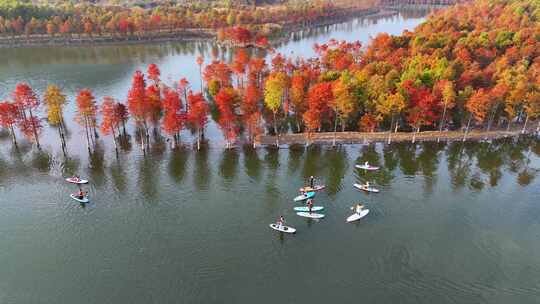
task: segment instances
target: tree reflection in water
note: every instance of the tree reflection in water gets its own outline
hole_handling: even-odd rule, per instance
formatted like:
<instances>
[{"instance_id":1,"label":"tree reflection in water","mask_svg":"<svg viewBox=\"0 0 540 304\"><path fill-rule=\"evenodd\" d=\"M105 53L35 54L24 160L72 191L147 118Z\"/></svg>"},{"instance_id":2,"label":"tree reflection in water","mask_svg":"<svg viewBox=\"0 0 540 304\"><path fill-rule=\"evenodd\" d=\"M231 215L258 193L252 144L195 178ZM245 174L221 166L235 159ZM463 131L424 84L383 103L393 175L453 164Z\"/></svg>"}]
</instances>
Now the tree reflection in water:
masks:
<instances>
[{"instance_id":1,"label":"tree reflection in water","mask_svg":"<svg viewBox=\"0 0 540 304\"><path fill-rule=\"evenodd\" d=\"M165 141L153 140L150 148L145 155L138 148L129 152L121 149L117 159L113 153L106 154L99 141L93 153L89 155L63 157L59 152L55 157L45 150L39 152L22 141L17 150L10 145L2 145L0 161L0 185L5 185L19 178L27 178L36 174L58 176L87 175L95 187L102 187L110 177L114 186L120 192L126 191L130 180L136 176L138 181L137 189L147 198L155 198L159 191L160 167L164 168L173 182L180 185L191 175L196 190L206 190L210 188L213 170L215 170L226 187L233 188L239 180L240 157L243 158L243 173L256 183L266 180L268 194L279 191L290 176L296 176L298 187L306 183L310 176L314 176L327 186L327 195L334 196L347 187L343 182L351 170L360 184L368 181L382 187L391 188L397 176L409 179L421 177L425 193L431 193L441 178L440 174L448 175L448 183L454 190L466 188L476 191L497 187L502 180L509 177L522 186L530 185L537 177L539 170L536 165L540 152L540 140L533 136L522 136L518 138L507 138L478 142L452 142L448 143L424 142L414 144L402 142L387 144L378 143L358 146L341 146L335 147L316 145L307 147L296 145L283 150L270 147L255 150L249 145L227 150L215 149L216 161L209 161L211 150L206 143L199 152L185 145L170 151ZM367 162L382 168L376 171L367 171L354 168L355 164ZM280 167L281 158L286 159L286 167ZM138 173L132 174L133 167Z\"/></svg>"}]
</instances>

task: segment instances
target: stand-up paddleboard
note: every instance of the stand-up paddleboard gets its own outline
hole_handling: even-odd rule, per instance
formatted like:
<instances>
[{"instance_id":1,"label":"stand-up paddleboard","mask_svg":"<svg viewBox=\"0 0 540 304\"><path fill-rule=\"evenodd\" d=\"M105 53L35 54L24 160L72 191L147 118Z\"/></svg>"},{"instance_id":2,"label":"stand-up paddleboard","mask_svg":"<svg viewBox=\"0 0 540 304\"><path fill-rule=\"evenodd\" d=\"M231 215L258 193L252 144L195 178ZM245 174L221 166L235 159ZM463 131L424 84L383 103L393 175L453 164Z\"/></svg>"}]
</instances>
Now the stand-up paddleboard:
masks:
<instances>
[{"instance_id":1,"label":"stand-up paddleboard","mask_svg":"<svg viewBox=\"0 0 540 304\"><path fill-rule=\"evenodd\" d=\"M285 226L284 225L282 226L281 227L274 223L269 225L270 227L271 228L278 231L286 233L295 233L296 231L296 229L291 227Z\"/></svg>"},{"instance_id":2,"label":"stand-up paddleboard","mask_svg":"<svg viewBox=\"0 0 540 304\"><path fill-rule=\"evenodd\" d=\"M305 206L301 206L303 207L296 207L292 208L296 211L301 212L309 212L309 208ZM324 207L322 206L313 206L311 210L312 211L320 211L324 209Z\"/></svg>"},{"instance_id":3,"label":"stand-up paddleboard","mask_svg":"<svg viewBox=\"0 0 540 304\"><path fill-rule=\"evenodd\" d=\"M365 170L370 171L374 171L379 169L379 167L375 166L367 165L367 166L364 164L360 165L355 165L356 168Z\"/></svg>"},{"instance_id":4,"label":"stand-up paddleboard","mask_svg":"<svg viewBox=\"0 0 540 304\"><path fill-rule=\"evenodd\" d=\"M307 186L299 189L300 192L315 192L320 191L325 189L325 185L314 185L316 186L312 187Z\"/></svg>"},{"instance_id":5,"label":"stand-up paddleboard","mask_svg":"<svg viewBox=\"0 0 540 304\"><path fill-rule=\"evenodd\" d=\"M350 216L345 220L348 222L353 222L358 220L362 218L368 214L370 210L368 209L362 209L360 213L356 213L356 212Z\"/></svg>"},{"instance_id":6,"label":"stand-up paddleboard","mask_svg":"<svg viewBox=\"0 0 540 304\"><path fill-rule=\"evenodd\" d=\"M295 203L296 202L306 200L314 197L315 196L315 192L308 192L308 193L301 195L298 196L294 198Z\"/></svg>"},{"instance_id":7,"label":"stand-up paddleboard","mask_svg":"<svg viewBox=\"0 0 540 304\"><path fill-rule=\"evenodd\" d=\"M359 184L355 183L353 186L358 189L363 191L375 193L379 193L380 191L378 189L371 187L367 187L364 185Z\"/></svg>"},{"instance_id":8,"label":"stand-up paddleboard","mask_svg":"<svg viewBox=\"0 0 540 304\"><path fill-rule=\"evenodd\" d=\"M88 182L88 180L82 179L79 178L79 179L72 177L70 178L66 178L66 181L70 183L77 184L87 184Z\"/></svg>"},{"instance_id":9,"label":"stand-up paddleboard","mask_svg":"<svg viewBox=\"0 0 540 304\"><path fill-rule=\"evenodd\" d=\"M301 212L297 212L297 215L303 217L316 219L320 219L326 217L324 216L326 215L317 213Z\"/></svg>"},{"instance_id":10,"label":"stand-up paddleboard","mask_svg":"<svg viewBox=\"0 0 540 304\"><path fill-rule=\"evenodd\" d=\"M84 199L80 199L74 194L70 194L70 197L75 200L81 203L88 203L89 201L88 196L82 198Z\"/></svg>"}]
</instances>

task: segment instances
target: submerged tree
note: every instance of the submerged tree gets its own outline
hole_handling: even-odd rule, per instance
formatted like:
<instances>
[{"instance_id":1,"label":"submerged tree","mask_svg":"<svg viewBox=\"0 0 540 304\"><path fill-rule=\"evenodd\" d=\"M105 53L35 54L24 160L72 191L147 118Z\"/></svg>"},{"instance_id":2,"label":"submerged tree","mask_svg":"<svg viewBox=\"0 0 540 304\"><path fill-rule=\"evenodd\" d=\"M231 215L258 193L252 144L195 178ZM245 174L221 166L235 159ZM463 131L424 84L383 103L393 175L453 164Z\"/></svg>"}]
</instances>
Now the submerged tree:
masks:
<instances>
[{"instance_id":1,"label":"submerged tree","mask_svg":"<svg viewBox=\"0 0 540 304\"><path fill-rule=\"evenodd\" d=\"M128 93L128 108L131 115L135 121L140 131L141 129L141 146L143 153L148 145L149 136L148 129L148 124L147 120L150 109L147 101L146 94L146 83L143 75L140 71L136 71L133 77L132 85Z\"/></svg>"},{"instance_id":2,"label":"submerged tree","mask_svg":"<svg viewBox=\"0 0 540 304\"><path fill-rule=\"evenodd\" d=\"M195 130L197 134L197 150L200 150L200 144L202 136L205 127L208 119L209 107L201 93L194 94L190 91L187 98L189 106L189 111L187 117L187 119L192 126Z\"/></svg>"},{"instance_id":3,"label":"submerged tree","mask_svg":"<svg viewBox=\"0 0 540 304\"><path fill-rule=\"evenodd\" d=\"M107 96L103 98L103 101L101 107L102 120L101 124L100 129L103 135L108 135L112 134L115 150L118 155L118 150L117 137L116 130L119 130L119 126L122 122L122 117L118 115L117 107L118 103L111 97Z\"/></svg>"},{"instance_id":4,"label":"submerged tree","mask_svg":"<svg viewBox=\"0 0 540 304\"><path fill-rule=\"evenodd\" d=\"M39 118L35 116L40 104L39 98L37 96L29 85L25 83L18 83L13 94L13 99L21 114L22 119L19 121L21 130L26 137L34 140L39 151L41 148L39 140L39 132L43 129Z\"/></svg>"},{"instance_id":5,"label":"submerged tree","mask_svg":"<svg viewBox=\"0 0 540 304\"><path fill-rule=\"evenodd\" d=\"M14 128L18 122L20 118L19 110L16 105L7 101L2 101L4 102L0 102L0 126L8 129L12 138L13 145L17 148L17 141Z\"/></svg>"},{"instance_id":6,"label":"submerged tree","mask_svg":"<svg viewBox=\"0 0 540 304\"><path fill-rule=\"evenodd\" d=\"M95 139L92 132L96 126L97 107L96 105L95 98L92 93L88 88L81 90L76 98L77 110L77 114L75 119L80 125L84 127L85 135L86 135L87 147L89 153L92 153L91 146L95 145Z\"/></svg>"},{"instance_id":7,"label":"submerged tree","mask_svg":"<svg viewBox=\"0 0 540 304\"><path fill-rule=\"evenodd\" d=\"M162 127L166 134L172 136L173 146L175 148L180 139L180 132L182 129L185 114L181 113L182 105L181 100L177 92L169 88L165 88L163 93L164 93L163 103L164 115L162 123Z\"/></svg>"},{"instance_id":8,"label":"submerged tree","mask_svg":"<svg viewBox=\"0 0 540 304\"><path fill-rule=\"evenodd\" d=\"M47 108L47 116L49 124L57 127L59 136L64 154L66 154L66 141L65 137L66 129L63 114L63 108L67 101L66 97L61 91L59 87L55 85L49 85L46 90L43 100Z\"/></svg>"}]
</instances>

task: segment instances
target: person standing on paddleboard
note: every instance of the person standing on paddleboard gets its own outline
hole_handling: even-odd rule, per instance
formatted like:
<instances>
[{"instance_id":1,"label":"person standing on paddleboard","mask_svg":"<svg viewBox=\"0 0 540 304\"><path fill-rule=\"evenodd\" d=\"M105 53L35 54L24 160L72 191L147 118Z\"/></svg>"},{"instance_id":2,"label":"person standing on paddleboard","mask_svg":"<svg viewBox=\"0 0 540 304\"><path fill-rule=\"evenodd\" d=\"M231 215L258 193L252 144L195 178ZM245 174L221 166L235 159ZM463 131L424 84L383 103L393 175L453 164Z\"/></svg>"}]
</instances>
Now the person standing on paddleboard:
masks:
<instances>
[{"instance_id":1,"label":"person standing on paddleboard","mask_svg":"<svg viewBox=\"0 0 540 304\"><path fill-rule=\"evenodd\" d=\"M310 188L313 189L314 187L314 176L311 176L310 179Z\"/></svg>"},{"instance_id":2,"label":"person standing on paddleboard","mask_svg":"<svg viewBox=\"0 0 540 304\"><path fill-rule=\"evenodd\" d=\"M362 204L358 203L354 208L356 213L360 215L361 212L364 206Z\"/></svg>"},{"instance_id":3,"label":"person standing on paddleboard","mask_svg":"<svg viewBox=\"0 0 540 304\"><path fill-rule=\"evenodd\" d=\"M277 225L279 229L282 229L285 222L284 217L281 215L277 221L276 225Z\"/></svg>"}]
</instances>

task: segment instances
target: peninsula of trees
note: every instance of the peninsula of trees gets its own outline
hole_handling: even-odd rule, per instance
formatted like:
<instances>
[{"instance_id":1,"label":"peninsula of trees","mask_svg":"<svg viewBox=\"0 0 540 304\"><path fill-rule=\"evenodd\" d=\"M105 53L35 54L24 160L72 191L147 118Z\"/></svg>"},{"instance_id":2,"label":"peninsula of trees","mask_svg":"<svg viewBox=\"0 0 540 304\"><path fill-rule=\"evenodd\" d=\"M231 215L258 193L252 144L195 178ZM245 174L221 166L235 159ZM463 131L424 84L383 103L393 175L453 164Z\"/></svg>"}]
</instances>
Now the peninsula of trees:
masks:
<instances>
[{"instance_id":1,"label":"peninsula of trees","mask_svg":"<svg viewBox=\"0 0 540 304\"><path fill-rule=\"evenodd\" d=\"M388 132L389 139L397 130L417 133L423 130L442 132L447 129L462 129L465 139L470 128L485 130L518 127L524 132L540 114L540 3L520 0L504 1L479 0L473 3L458 5L432 15L412 32L407 31L398 36L379 34L364 49L359 42L330 41L326 44L314 46L318 56L312 58L289 58L277 53L267 63L264 57L251 56L245 48L237 49L232 62L224 62L214 58L198 58L205 93L193 93L184 78L173 84L166 84L161 80L158 67L151 64L145 74L139 71L133 76L133 82L124 102L105 97L100 106L89 90L81 90L76 99L78 113L76 121L84 127L90 151L97 129L113 136L115 143L118 134L124 132L128 118L134 123L143 149L152 143L149 129L153 127L177 143L181 129L190 129L199 143L206 125L208 112L220 128L229 148L241 137L255 143L260 134L302 133L308 142L314 133L329 131L336 135L341 131ZM17 128L39 146L39 135L43 121L40 117L40 99L46 104L49 124L63 124L61 117L66 98L54 85L49 86L43 97L39 98L28 85L21 83L13 90L12 99L0 103L0 123L12 133L14 141ZM275 143L279 146L279 136L275 136Z\"/></svg>"},{"instance_id":2,"label":"peninsula of trees","mask_svg":"<svg viewBox=\"0 0 540 304\"><path fill-rule=\"evenodd\" d=\"M313 26L325 22L338 22L359 14L372 12L371 8L377 6L377 0L317 0L313 1L289 0L278 3L257 6L228 2L199 1L193 2L168 2L164 1L138 5L131 3L117 4L61 1L38 5L26 0L0 0L0 46L61 43L86 43L159 40L165 38L216 38L240 45L250 45L267 46L267 39L278 36L285 31Z\"/></svg>"}]
</instances>

